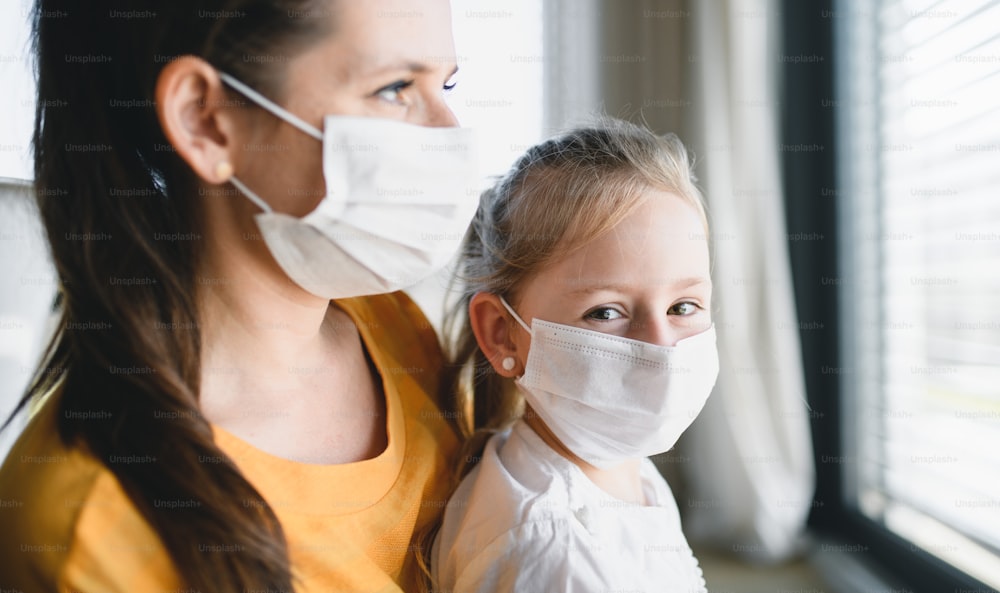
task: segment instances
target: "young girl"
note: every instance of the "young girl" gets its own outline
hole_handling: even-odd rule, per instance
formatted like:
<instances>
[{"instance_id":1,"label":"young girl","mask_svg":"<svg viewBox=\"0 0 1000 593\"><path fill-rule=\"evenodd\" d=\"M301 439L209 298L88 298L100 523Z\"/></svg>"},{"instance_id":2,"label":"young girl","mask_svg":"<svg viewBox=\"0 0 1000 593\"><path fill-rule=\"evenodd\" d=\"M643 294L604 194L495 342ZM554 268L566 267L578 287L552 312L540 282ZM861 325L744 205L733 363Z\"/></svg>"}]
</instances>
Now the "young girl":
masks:
<instances>
[{"instance_id":1,"label":"young girl","mask_svg":"<svg viewBox=\"0 0 1000 593\"><path fill-rule=\"evenodd\" d=\"M677 507L669 487L646 456L668 451L701 410L716 380L718 361L710 310L712 290L706 216L684 148L674 135L660 136L626 122L610 121L597 127L580 129L530 149L506 177L484 195L464 247L462 270L467 289L460 306L469 312L458 335L458 357L467 370L462 384L472 383L473 396L466 408L479 430L468 440L465 463L472 466L450 501L432 552L432 574L440 591L705 591L702 573L682 533Z\"/></svg>"}]
</instances>

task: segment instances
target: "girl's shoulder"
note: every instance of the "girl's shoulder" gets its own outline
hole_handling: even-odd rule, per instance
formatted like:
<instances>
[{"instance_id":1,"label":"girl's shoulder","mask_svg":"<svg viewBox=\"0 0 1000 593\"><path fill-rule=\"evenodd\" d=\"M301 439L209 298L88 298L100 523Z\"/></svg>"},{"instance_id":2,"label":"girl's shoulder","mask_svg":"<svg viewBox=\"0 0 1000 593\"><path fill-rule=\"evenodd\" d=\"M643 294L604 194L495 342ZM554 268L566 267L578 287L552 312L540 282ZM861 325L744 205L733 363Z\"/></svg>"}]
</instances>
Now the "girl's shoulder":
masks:
<instances>
[{"instance_id":1,"label":"girl's shoulder","mask_svg":"<svg viewBox=\"0 0 1000 593\"><path fill-rule=\"evenodd\" d=\"M591 532L595 517L593 503L577 496L585 485L576 483L575 475L532 444L530 428L520 422L511 430L495 435L487 445L481 461L463 481L447 508L445 520L434 546L432 569L440 590L459 592L509 592L531 590L607 591L616 589L632 577L622 573L620 563L608 560L615 544L602 541Z\"/></svg>"},{"instance_id":2,"label":"girl's shoulder","mask_svg":"<svg viewBox=\"0 0 1000 593\"><path fill-rule=\"evenodd\" d=\"M652 504L648 506L623 502L601 491L577 468L550 449L521 421L510 430L496 435L489 441L479 465L468 475L448 505L445 520L435 545L432 567L442 590L467 591L575 590L583 591L648 590L658 582L697 582L690 552L680 528L676 506L669 488L652 463L645 459L640 474Z\"/></svg>"},{"instance_id":3,"label":"girl's shoulder","mask_svg":"<svg viewBox=\"0 0 1000 593\"><path fill-rule=\"evenodd\" d=\"M0 468L0 547L0 589L32 591L72 590L85 592L94 590L123 591L179 586L172 564L158 537L129 499L112 473L83 447L63 444L57 430L58 398L49 398L36 412ZM142 461L122 458L108 461L124 463Z\"/></svg>"},{"instance_id":4,"label":"girl's shoulder","mask_svg":"<svg viewBox=\"0 0 1000 593\"><path fill-rule=\"evenodd\" d=\"M489 539L523 524L560 521L573 516L574 510L586 506L580 496L586 485L578 483L582 477L572 464L547 447L523 420L518 420L509 428L492 436L485 447L480 461L462 481L449 503L445 521L445 530L452 525L475 525L480 534L475 537ZM468 538L470 529L465 528L462 535Z\"/></svg>"},{"instance_id":5,"label":"girl's shoulder","mask_svg":"<svg viewBox=\"0 0 1000 593\"><path fill-rule=\"evenodd\" d=\"M571 530L576 522L570 496L576 490L571 483L572 475L567 473L525 438L535 434L521 421L517 421L512 428L496 434L489 440L478 463L462 481L447 505L444 520L435 542L433 567L441 582L452 585L468 566L484 562L491 563L497 560L496 553L510 553L510 542L521 540L514 549L521 551L530 549L537 542L567 541L565 537L555 535Z\"/></svg>"}]
</instances>

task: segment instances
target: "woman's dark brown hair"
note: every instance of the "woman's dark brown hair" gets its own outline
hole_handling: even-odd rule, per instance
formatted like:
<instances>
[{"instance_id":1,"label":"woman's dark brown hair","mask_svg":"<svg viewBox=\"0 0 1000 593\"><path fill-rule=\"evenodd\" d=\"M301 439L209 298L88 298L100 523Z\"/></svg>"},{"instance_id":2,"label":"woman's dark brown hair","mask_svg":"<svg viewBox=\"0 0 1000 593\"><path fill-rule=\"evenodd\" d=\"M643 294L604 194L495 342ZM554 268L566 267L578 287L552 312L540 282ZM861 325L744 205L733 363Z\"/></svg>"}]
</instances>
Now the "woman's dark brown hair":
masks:
<instances>
[{"instance_id":1,"label":"woman's dark brown hair","mask_svg":"<svg viewBox=\"0 0 1000 593\"><path fill-rule=\"evenodd\" d=\"M161 69L176 56L195 55L275 98L282 96L282 63L333 29L329 0L224 0L116 1L36 0L32 14L38 85L34 148L37 200L59 279L60 324L18 410L52 390L58 398L60 436L67 445L83 445L114 474L136 507L157 532L188 587L207 592L260 590L292 591L292 578L284 535L275 514L245 478L214 443L210 426L198 410L201 344L195 297L200 284L196 275L201 248L200 200L229 198L203 195L191 170L173 151L160 128L155 110L154 89ZM222 544L232 553L203 553Z\"/></svg>"}]
</instances>

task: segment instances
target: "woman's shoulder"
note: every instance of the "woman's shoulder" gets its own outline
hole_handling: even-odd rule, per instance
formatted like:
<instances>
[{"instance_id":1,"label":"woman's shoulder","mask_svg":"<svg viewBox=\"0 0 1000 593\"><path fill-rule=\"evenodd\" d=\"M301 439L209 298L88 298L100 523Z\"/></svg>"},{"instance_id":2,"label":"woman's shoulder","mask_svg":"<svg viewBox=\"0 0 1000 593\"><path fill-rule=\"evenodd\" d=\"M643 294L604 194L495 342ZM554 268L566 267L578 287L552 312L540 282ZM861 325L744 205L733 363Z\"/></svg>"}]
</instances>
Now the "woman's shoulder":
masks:
<instances>
[{"instance_id":1,"label":"woman's shoulder","mask_svg":"<svg viewBox=\"0 0 1000 593\"><path fill-rule=\"evenodd\" d=\"M16 542L7 537L0 545L23 544L30 545L32 540L55 545L67 543L71 537L74 524L101 473L105 471L101 464L81 447L67 446L60 437L57 425L59 410L58 400L50 396L33 415L0 467L0 498L3 510L0 514L0 531L21 536L26 541ZM0 556L32 558L34 556L0 554Z\"/></svg>"},{"instance_id":2,"label":"woman's shoulder","mask_svg":"<svg viewBox=\"0 0 1000 593\"><path fill-rule=\"evenodd\" d=\"M418 380L429 394L436 394L444 361L444 356L435 330L417 304L404 293L399 291L392 293L336 300L336 304L350 315L365 338L368 349L377 349L380 356L390 358L396 366L387 370L393 375L411 375Z\"/></svg>"},{"instance_id":3,"label":"woman's shoulder","mask_svg":"<svg viewBox=\"0 0 1000 593\"><path fill-rule=\"evenodd\" d=\"M87 591L98 589L113 591L135 590L134 586L144 583L157 585L174 582L174 571L164 548L148 524L135 508L112 473L81 446L66 446L57 432L58 402L50 400L45 403L32 418L0 468L0 532L5 534L0 543L0 589L32 591L78 590Z\"/></svg>"},{"instance_id":4,"label":"woman's shoulder","mask_svg":"<svg viewBox=\"0 0 1000 593\"><path fill-rule=\"evenodd\" d=\"M368 329L375 334L391 333L400 343L407 345L433 346L440 353L440 348L434 328L417 304L404 292L399 291L391 293L365 296L337 300L336 304L347 311L353 317L361 319Z\"/></svg>"}]
</instances>

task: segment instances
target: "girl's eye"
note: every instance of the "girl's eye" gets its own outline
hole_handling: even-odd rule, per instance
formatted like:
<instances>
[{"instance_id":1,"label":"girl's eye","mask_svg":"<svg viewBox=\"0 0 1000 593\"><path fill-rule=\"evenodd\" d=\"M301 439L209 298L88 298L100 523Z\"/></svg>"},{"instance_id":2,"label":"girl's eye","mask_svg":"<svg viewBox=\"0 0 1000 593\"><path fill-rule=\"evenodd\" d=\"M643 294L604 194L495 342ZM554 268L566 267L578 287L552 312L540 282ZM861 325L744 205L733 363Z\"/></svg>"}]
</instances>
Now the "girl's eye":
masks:
<instances>
[{"instance_id":1,"label":"girl's eye","mask_svg":"<svg viewBox=\"0 0 1000 593\"><path fill-rule=\"evenodd\" d=\"M402 93L406 89L414 84L413 80L407 81L398 81L380 89L374 93L376 97L390 103L404 105L407 103Z\"/></svg>"},{"instance_id":2,"label":"girl's eye","mask_svg":"<svg viewBox=\"0 0 1000 593\"><path fill-rule=\"evenodd\" d=\"M670 307L667 313L671 315L686 316L692 315L698 311L700 307L694 303L690 302L680 302Z\"/></svg>"},{"instance_id":3,"label":"girl's eye","mask_svg":"<svg viewBox=\"0 0 1000 593\"><path fill-rule=\"evenodd\" d=\"M442 86L445 92L447 92L453 90L457 85L457 81L453 80L450 80Z\"/></svg>"},{"instance_id":4,"label":"girl's eye","mask_svg":"<svg viewBox=\"0 0 1000 593\"><path fill-rule=\"evenodd\" d=\"M591 320L604 321L610 321L619 319L623 317L622 313L613 308L607 307L600 307L589 312L584 317Z\"/></svg>"}]
</instances>

